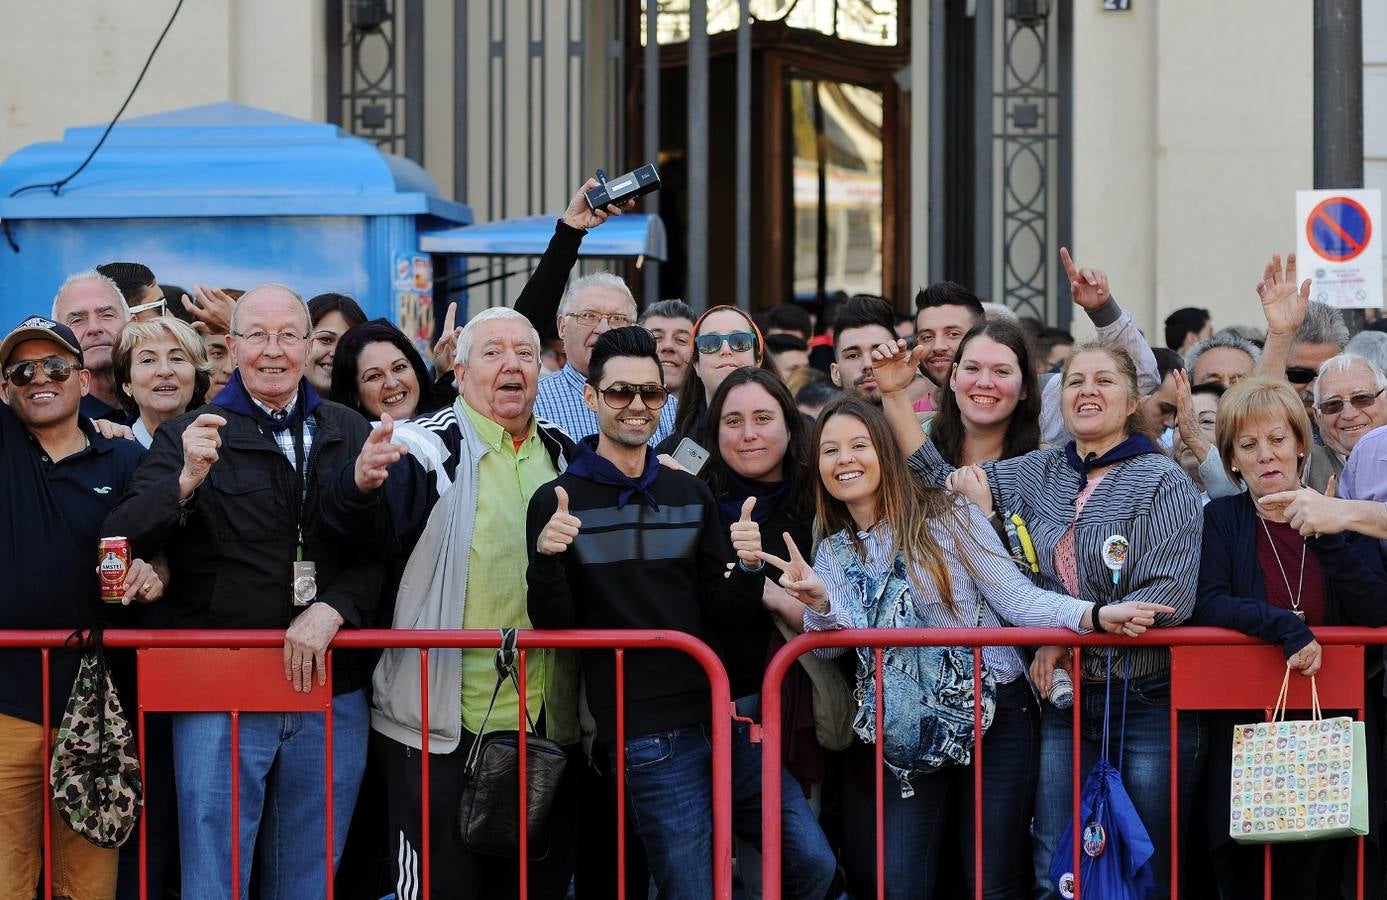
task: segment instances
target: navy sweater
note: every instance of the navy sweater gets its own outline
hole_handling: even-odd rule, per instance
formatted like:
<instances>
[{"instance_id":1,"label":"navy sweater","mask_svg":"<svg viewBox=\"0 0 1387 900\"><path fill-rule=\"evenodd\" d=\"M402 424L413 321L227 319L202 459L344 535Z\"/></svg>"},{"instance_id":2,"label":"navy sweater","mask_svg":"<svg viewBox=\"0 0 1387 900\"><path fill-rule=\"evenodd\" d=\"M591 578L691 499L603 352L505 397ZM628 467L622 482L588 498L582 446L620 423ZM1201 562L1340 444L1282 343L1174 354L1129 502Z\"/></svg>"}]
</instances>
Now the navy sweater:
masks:
<instances>
[{"instance_id":1,"label":"navy sweater","mask_svg":"<svg viewBox=\"0 0 1387 900\"><path fill-rule=\"evenodd\" d=\"M688 633L716 647L713 624L748 626L765 613L760 603L763 573L749 574L734 565L728 578L727 564L735 560L710 490L701 480L687 473L661 468L650 489L660 509L654 510L637 495L617 510L620 489L566 472L533 494L527 515L528 613L535 628L630 629L670 629ZM709 680L699 664L679 650L630 650L625 653L627 737L632 737L709 722ZM582 650L588 702L601 740L612 741L615 734L615 678L613 650ZM569 512L581 521L580 533L566 552L550 555L536 553L537 537L558 507L554 486L563 486L569 497Z\"/></svg>"},{"instance_id":2,"label":"navy sweater","mask_svg":"<svg viewBox=\"0 0 1387 900\"><path fill-rule=\"evenodd\" d=\"M1309 626L1289 611L1267 603L1265 585L1256 550L1257 519L1252 498L1246 494L1212 500L1204 509L1204 525L1198 590L1192 625L1226 627L1282 646L1287 659L1314 640ZM1308 548L1319 561L1324 578L1325 624L1374 627L1387 624L1387 580L1377 542L1354 532L1308 539Z\"/></svg>"}]
</instances>

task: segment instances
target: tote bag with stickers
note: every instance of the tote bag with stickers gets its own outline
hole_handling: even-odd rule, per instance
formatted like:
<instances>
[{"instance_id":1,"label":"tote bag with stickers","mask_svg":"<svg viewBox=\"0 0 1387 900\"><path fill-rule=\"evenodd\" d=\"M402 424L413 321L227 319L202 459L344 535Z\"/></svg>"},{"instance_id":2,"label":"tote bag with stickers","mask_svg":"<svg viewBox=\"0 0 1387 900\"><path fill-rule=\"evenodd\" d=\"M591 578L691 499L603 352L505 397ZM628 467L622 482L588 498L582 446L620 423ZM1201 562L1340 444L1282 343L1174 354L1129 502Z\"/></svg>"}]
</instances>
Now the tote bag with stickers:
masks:
<instances>
[{"instance_id":1,"label":"tote bag with stickers","mask_svg":"<svg viewBox=\"0 0 1387 900\"><path fill-rule=\"evenodd\" d=\"M1368 802L1364 724L1346 716L1323 718L1314 681L1311 677L1312 719L1286 721L1285 710L1290 674L1288 667L1271 721L1234 726L1229 833L1239 843L1293 842L1362 835L1368 832Z\"/></svg>"}]
</instances>

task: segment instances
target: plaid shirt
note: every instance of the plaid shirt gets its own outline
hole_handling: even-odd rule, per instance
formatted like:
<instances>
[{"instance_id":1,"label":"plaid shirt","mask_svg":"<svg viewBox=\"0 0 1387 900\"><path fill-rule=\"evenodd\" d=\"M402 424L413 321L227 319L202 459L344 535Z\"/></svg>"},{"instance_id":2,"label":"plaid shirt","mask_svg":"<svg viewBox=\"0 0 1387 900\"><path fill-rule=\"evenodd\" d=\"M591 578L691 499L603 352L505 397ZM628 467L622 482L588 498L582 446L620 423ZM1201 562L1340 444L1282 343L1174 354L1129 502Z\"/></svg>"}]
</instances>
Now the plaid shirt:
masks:
<instances>
[{"instance_id":1,"label":"plaid shirt","mask_svg":"<svg viewBox=\"0 0 1387 900\"><path fill-rule=\"evenodd\" d=\"M566 364L563 368L540 380L533 409L536 416L556 424L575 441L598 432L597 416L586 404L583 398L583 389L587 379L570 365ZM671 395L663 408L655 433L647 443L653 448L673 432L678 406L677 398Z\"/></svg>"},{"instance_id":2,"label":"plaid shirt","mask_svg":"<svg viewBox=\"0 0 1387 900\"><path fill-rule=\"evenodd\" d=\"M292 427L277 430L269 429L268 433L297 472L298 466L295 443L295 431ZM301 487L305 498L307 487L307 461L310 456L316 430L315 418L310 414L304 419L303 440L304 466L305 476ZM276 411L252 397L252 401L272 418L276 418ZM297 401L297 397L282 411L285 416L293 414Z\"/></svg>"}]
</instances>

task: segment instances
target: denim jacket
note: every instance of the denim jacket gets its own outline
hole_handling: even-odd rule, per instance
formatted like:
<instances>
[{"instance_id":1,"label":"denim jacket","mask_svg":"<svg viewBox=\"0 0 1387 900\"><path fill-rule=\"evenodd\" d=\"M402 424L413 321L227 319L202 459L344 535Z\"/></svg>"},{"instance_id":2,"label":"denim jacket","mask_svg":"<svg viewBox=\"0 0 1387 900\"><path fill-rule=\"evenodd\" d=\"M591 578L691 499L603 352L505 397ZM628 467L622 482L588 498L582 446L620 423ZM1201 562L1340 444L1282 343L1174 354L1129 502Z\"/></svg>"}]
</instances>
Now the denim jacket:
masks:
<instances>
[{"instance_id":1,"label":"denim jacket","mask_svg":"<svg viewBox=\"0 0 1387 900\"><path fill-rule=\"evenodd\" d=\"M973 733L973 650L966 647L888 647L883 649L883 726L885 734L883 756L887 769L897 777L903 799L914 795L909 777L954 764L967 765L971 760ZM854 628L926 628L911 599L905 561L899 553L889 571L876 578L866 571L850 544L846 530L825 539L856 593L856 602L839 606L843 625ZM874 653L872 648L857 648L857 712L852 727L865 743L876 742ZM986 730L995 715L995 685L992 675L984 668L982 727Z\"/></svg>"}]
</instances>

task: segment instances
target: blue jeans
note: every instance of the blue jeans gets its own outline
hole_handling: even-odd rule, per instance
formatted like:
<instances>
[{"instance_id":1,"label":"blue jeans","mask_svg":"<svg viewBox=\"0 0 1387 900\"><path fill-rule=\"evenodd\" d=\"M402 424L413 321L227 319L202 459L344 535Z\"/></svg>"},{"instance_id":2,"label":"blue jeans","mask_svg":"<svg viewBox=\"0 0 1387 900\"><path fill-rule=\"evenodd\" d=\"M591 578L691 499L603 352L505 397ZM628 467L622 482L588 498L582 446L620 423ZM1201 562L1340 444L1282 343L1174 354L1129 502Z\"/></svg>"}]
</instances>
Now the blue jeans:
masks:
<instances>
[{"instance_id":1,"label":"blue jeans","mask_svg":"<svg viewBox=\"0 0 1387 900\"><path fill-rule=\"evenodd\" d=\"M1170 683L1168 674L1145 676L1128 682L1125 747L1119 763L1119 736L1121 732L1123 681L1114 679L1112 685L1109 759L1120 769L1126 789L1155 847L1152 864L1159 896L1170 896L1170 844ZM1072 710L1060 710L1047 703L1043 711L1041 733L1041 775L1036 797L1033 831L1035 853L1034 866L1038 895L1051 900L1057 897L1049 878L1049 867L1062 832L1072 819ZM1203 735L1199 718L1193 713L1179 713L1180 823L1183 831L1193 807L1195 784L1204 751ZM1104 682L1087 680L1082 684L1081 746L1080 773L1085 778L1099 757L1104 713Z\"/></svg>"},{"instance_id":2,"label":"blue jeans","mask_svg":"<svg viewBox=\"0 0 1387 900\"><path fill-rule=\"evenodd\" d=\"M1039 709L1028 684L1021 679L998 686L996 717L985 735L982 748L983 896L989 900L1027 900L1031 889L1029 826L1038 773ZM915 795L903 800L897 779L887 770L883 777L883 804L885 897L893 898L930 898L946 891L939 883L941 870L961 870L968 897L974 896L974 766L953 766L910 779ZM875 749L861 744L851 751L856 759L844 788L844 863L854 896L875 897ZM948 832L957 832L963 855L961 860L944 860L942 851Z\"/></svg>"},{"instance_id":3,"label":"blue jeans","mask_svg":"<svg viewBox=\"0 0 1387 900\"><path fill-rule=\"evenodd\" d=\"M239 716L239 889L242 900L248 896L252 847L257 855L260 878L260 897L266 900L309 900L326 896L324 762L324 721L321 716L301 713L250 713ZM231 864L230 717L224 713L175 714L173 724L174 761L177 786L183 897L216 900L230 897ZM333 698L333 865L340 858L365 766L370 711L363 690Z\"/></svg>"},{"instance_id":4,"label":"blue jeans","mask_svg":"<svg viewBox=\"0 0 1387 900\"><path fill-rule=\"evenodd\" d=\"M627 739L626 744L626 780L632 816L648 857L651 873L662 900L703 900L712 895L712 828L711 749L707 726L699 725ZM785 898L820 900L827 891L837 867L834 856L797 782L782 769L782 866ZM733 827L738 836L760 848L760 747L750 743L745 725L735 726L732 741Z\"/></svg>"}]
</instances>

